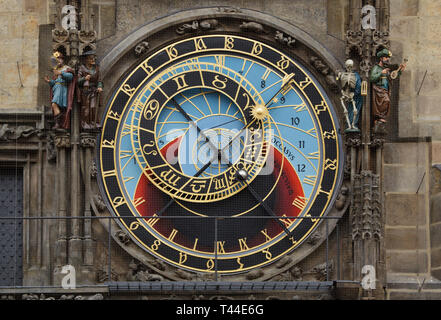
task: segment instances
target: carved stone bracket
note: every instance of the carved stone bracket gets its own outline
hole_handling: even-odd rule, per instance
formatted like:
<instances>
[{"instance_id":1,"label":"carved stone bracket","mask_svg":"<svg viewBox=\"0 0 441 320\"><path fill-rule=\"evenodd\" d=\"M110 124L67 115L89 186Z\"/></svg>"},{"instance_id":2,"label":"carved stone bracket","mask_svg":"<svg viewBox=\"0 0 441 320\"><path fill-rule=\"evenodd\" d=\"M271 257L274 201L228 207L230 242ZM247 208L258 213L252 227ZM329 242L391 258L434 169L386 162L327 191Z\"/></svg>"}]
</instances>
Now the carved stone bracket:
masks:
<instances>
[{"instance_id":1,"label":"carved stone bracket","mask_svg":"<svg viewBox=\"0 0 441 320\"><path fill-rule=\"evenodd\" d=\"M276 31L276 33L274 37L275 40L283 45L284 45L290 48L294 47L295 45L296 40L293 38L284 34L284 33L280 31Z\"/></svg>"},{"instance_id":2,"label":"carved stone bracket","mask_svg":"<svg viewBox=\"0 0 441 320\"><path fill-rule=\"evenodd\" d=\"M148 51L149 47L149 43L146 41L142 41L137 45L136 46L134 50L135 55L138 57L142 56L142 55Z\"/></svg>"},{"instance_id":3,"label":"carved stone bracket","mask_svg":"<svg viewBox=\"0 0 441 320\"><path fill-rule=\"evenodd\" d=\"M219 24L218 20L214 19L207 19L205 20L201 20L200 22L196 21L192 21L191 23L186 23L177 28L176 31L177 34L182 35L186 33L194 33L202 31L212 30L217 28Z\"/></svg>"},{"instance_id":4,"label":"carved stone bracket","mask_svg":"<svg viewBox=\"0 0 441 320\"><path fill-rule=\"evenodd\" d=\"M97 176L98 171L97 168L95 160L92 160L90 166L90 174L91 178L96 178Z\"/></svg>"},{"instance_id":5,"label":"carved stone bracket","mask_svg":"<svg viewBox=\"0 0 441 320\"><path fill-rule=\"evenodd\" d=\"M383 148L383 147L385 140L386 139L382 138L374 137L371 141L371 147L376 148Z\"/></svg>"},{"instance_id":6,"label":"carved stone bracket","mask_svg":"<svg viewBox=\"0 0 441 320\"><path fill-rule=\"evenodd\" d=\"M339 87L336 80L335 74L334 74L329 66L316 56L311 56L310 59L310 64L321 74L326 77L325 78L326 82L331 90L335 93L339 93Z\"/></svg>"},{"instance_id":7,"label":"carved stone bracket","mask_svg":"<svg viewBox=\"0 0 441 320\"><path fill-rule=\"evenodd\" d=\"M251 32L253 32L258 34L267 33L267 32L262 25L262 24L256 22L250 21L252 22L241 22L243 23L239 26L242 31Z\"/></svg>"},{"instance_id":8,"label":"carved stone bracket","mask_svg":"<svg viewBox=\"0 0 441 320\"><path fill-rule=\"evenodd\" d=\"M70 148L70 135L67 133L56 133L54 140L55 146L58 148Z\"/></svg>"},{"instance_id":9,"label":"carved stone bracket","mask_svg":"<svg viewBox=\"0 0 441 320\"><path fill-rule=\"evenodd\" d=\"M122 244L127 245L131 240L128 234L122 230L117 230L114 235Z\"/></svg>"},{"instance_id":10,"label":"carved stone bracket","mask_svg":"<svg viewBox=\"0 0 441 320\"><path fill-rule=\"evenodd\" d=\"M93 197L94 203L96 207L99 212L103 212L106 208L105 202L103 200L100 194L95 194Z\"/></svg>"},{"instance_id":11,"label":"carved stone bracket","mask_svg":"<svg viewBox=\"0 0 441 320\"><path fill-rule=\"evenodd\" d=\"M348 132L346 136L346 140L345 140L347 148L348 147L353 147L357 148L361 146L361 136L359 132Z\"/></svg>"},{"instance_id":12,"label":"carved stone bracket","mask_svg":"<svg viewBox=\"0 0 441 320\"><path fill-rule=\"evenodd\" d=\"M16 140L22 138L26 138L30 136L39 132L41 131L31 126L22 126L12 127L12 128L7 124L1 124L0 127L0 141L4 141L7 142L12 140Z\"/></svg>"},{"instance_id":13,"label":"carved stone bracket","mask_svg":"<svg viewBox=\"0 0 441 320\"><path fill-rule=\"evenodd\" d=\"M94 148L96 143L96 139L95 135L88 133L81 133L80 138L80 146L83 148Z\"/></svg>"},{"instance_id":14,"label":"carved stone bracket","mask_svg":"<svg viewBox=\"0 0 441 320\"><path fill-rule=\"evenodd\" d=\"M96 50L96 44L97 32L93 30L86 31L81 29L78 33L78 39L80 43L80 53L82 54L87 51L94 50Z\"/></svg>"},{"instance_id":15,"label":"carved stone bracket","mask_svg":"<svg viewBox=\"0 0 441 320\"><path fill-rule=\"evenodd\" d=\"M238 8L234 7L218 7L217 10L218 12L227 13L239 13L243 12Z\"/></svg>"},{"instance_id":16,"label":"carved stone bracket","mask_svg":"<svg viewBox=\"0 0 441 320\"><path fill-rule=\"evenodd\" d=\"M146 266L143 264L134 260L132 260L129 264L129 269L126 276L128 281L163 281L164 279L161 275L155 274Z\"/></svg>"},{"instance_id":17,"label":"carved stone bracket","mask_svg":"<svg viewBox=\"0 0 441 320\"><path fill-rule=\"evenodd\" d=\"M49 132L46 137L46 155L47 161L51 162L56 161L57 154L54 141L54 136L53 132Z\"/></svg>"}]
</instances>

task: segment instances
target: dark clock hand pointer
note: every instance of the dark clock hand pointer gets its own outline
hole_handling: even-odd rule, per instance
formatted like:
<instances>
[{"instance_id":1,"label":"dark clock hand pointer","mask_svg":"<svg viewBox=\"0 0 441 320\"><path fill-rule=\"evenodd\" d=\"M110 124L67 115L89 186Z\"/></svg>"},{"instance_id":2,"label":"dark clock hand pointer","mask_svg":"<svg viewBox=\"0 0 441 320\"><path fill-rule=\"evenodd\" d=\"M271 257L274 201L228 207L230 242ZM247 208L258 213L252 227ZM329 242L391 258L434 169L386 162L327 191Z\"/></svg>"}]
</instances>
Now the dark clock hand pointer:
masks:
<instances>
[{"instance_id":1,"label":"dark clock hand pointer","mask_svg":"<svg viewBox=\"0 0 441 320\"><path fill-rule=\"evenodd\" d=\"M189 123L195 127L198 133L199 134L200 134L211 147L211 148L216 150L217 152L217 148L199 127L191 118L185 110L178 104L174 98L173 97L170 101L174 104L176 108L189 122Z\"/></svg>"},{"instance_id":2,"label":"dark clock hand pointer","mask_svg":"<svg viewBox=\"0 0 441 320\"><path fill-rule=\"evenodd\" d=\"M273 211L264 201L260 196L254 189L254 188L250 186L246 180L246 179L247 178L243 179L243 175L240 180L244 181L247 186L248 189L253 196L255 198L268 214L272 216L277 218L277 221L287 235L288 237L292 236L291 232L289 231L285 225L281 222L277 216Z\"/></svg>"}]
</instances>

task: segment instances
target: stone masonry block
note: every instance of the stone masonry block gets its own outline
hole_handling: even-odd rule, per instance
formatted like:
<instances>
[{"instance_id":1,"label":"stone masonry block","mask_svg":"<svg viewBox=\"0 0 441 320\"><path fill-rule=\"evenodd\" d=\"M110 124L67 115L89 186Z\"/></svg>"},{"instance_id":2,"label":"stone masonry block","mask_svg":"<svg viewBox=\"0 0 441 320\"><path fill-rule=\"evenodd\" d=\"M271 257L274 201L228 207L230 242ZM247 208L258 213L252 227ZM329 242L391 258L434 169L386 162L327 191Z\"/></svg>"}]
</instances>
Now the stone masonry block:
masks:
<instances>
[{"instance_id":1,"label":"stone masonry block","mask_svg":"<svg viewBox=\"0 0 441 320\"><path fill-rule=\"evenodd\" d=\"M430 227L430 237L431 247L435 248L436 247L441 247L441 223L437 222L439 223L431 224Z\"/></svg>"},{"instance_id":2,"label":"stone masonry block","mask_svg":"<svg viewBox=\"0 0 441 320\"><path fill-rule=\"evenodd\" d=\"M419 15L423 17L430 16L441 16L441 3L440 1L428 0L419 0ZM393 0L396 1L401 1L399 0Z\"/></svg>"},{"instance_id":3,"label":"stone masonry block","mask_svg":"<svg viewBox=\"0 0 441 320\"><path fill-rule=\"evenodd\" d=\"M417 229L415 228L385 228L385 240L386 248L389 249L405 250L424 249L426 246L426 230L422 228Z\"/></svg>"},{"instance_id":4,"label":"stone masonry block","mask_svg":"<svg viewBox=\"0 0 441 320\"><path fill-rule=\"evenodd\" d=\"M426 188L423 179L425 179L424 172L425 174L425 168L421 166L417 167L407 166L385 165L383 167L384 177L383 190L386 192L409 193L416 193L417 191L420 193L424 193Z\"/></svg>"},{"instance_id":5,"label":"stone masonry block","mask_svg":"<svg viewBox=\"0 0 441 320\"><path fill-rule=\"evenodd\" d=\"M386 215L386 225L395 226L413 226L417 224L421 225L425 224L426 220L425 215L425 202L424 195L410 194L401 194L387 193L385 197Z\"/></svg>"},{"instance_id":6,"label":"stone masonry block","mask_svg":"<svg viewBox=\"0 0 441 320\"><path fill-rule=\"evenodd\" d=\"M441 247L437 247L439 248L432 248L431 251L431 267L434 268L440 268L441 266Z\"/></svg>"},{"instance_id":7,"label":"stone masonry block","mask_svg":"<svg viewBox=\"0 0 441 320\"><path fill-rule=\"evenodd\" d=\"M419 1L417 0L391 0L390 3L390 10L395 14L393 15L402 16L417 16L418 14L418 7Z\"/></svg>"},{"instance_id":8,"label":"stone masonry block","mask_svg":"<svg viewBox=\"0 0 441 320\"><path fill-rule=\"evenodd\" d=\"M418 252L415 250L403 250L397 251L393 250L389 250L386 254L386 258L389 272L402 273L424 273L428 271L427 260L428 262L427 252L419 250Z\"/></svg>"},{"instance_id":9,"label":"stone masonry block","mask_svg":"<svg viewBox=\"0 0 441 320\"><path fill-rule=\"evenodd\" d=\"M383 160L385 164L398 164L419 166L425 164L426 146L422 143L385 143L384 148L384 160Z\"/></svg>"}]
</instances>

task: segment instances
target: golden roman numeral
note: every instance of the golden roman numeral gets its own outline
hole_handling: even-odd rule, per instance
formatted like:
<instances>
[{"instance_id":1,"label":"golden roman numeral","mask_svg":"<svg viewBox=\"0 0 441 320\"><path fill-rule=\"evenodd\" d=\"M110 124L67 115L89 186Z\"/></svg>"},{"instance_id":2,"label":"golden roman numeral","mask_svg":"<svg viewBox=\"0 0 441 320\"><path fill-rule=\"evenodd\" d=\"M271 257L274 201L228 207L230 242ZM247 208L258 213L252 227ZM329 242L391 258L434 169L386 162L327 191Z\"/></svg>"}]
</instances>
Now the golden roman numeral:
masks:
<instances>
[{"instance_id":1,"label":"golden roman numeral","mask_svg":"<svg viewBox=\"0 0 441 320\"><path fill-rule=\"evenodd\" d=\"M120 150L120 159L126 159L124 158L131 157L133 155L133 151L131 150Z\"/></svg>"},{"instance_id":2,"label":"golden roman numeral","mask_svg":"<svg viewBox=\"0 0 441 320\"><path fill-rule=\"evenodd\" d=\"M317 132L316 131L315 127L313 128L312 128L306 131L307 133L315 137L316 137Z\"/></svg>"},{"instance_id":3,"label":"golden roman numeral","mask_svg":"<svg viewBox=\"0 0 441 320\"><path fill-rule=\"evenodd\" d=\"M133 177L123 177L123 182L126 183L129 181L133 180L135 178Z\"/></svg>"},{"instance_id":4,"label":"golden roman numeral","mask_svg":"<svg viewBox=\"0 0 441 320\"><path fill-rule=\"evenodd\" d=\"M173 79L176 82L177 86L177 90L181 90L179 89L184 88L188 86L188 85L185 80L185 75L180 75L182 76L179 76Z\"/></svg>"},{"instance_id":5,"label":"golden roman numeral","mask_svg":"<svg viewBox=\"0 0 441 320\"><path fill-rule=\"evenodd\" d=\"M238 239L240 247L240 251L248 250L249 248L246 243L247 238L245 237L246 238L242 238Z\"/></svg>"},{"instance_id":6,"label":"golden roman numeral","mask_svg":"<svg viewBox=\"0 0 441 320\"><path fill-rule=\"evenodd\" d=\"M271 239L271 238L268 234L268 233L267 229L264 229L260 231L265 237L266 239L266 241L270 241Z\"/></svg>"},{"instance_id":7,"label":"golden roman numeral","mask_svg":"<svg viewBox=\"0 0 441 320\"><path fill-rule=\"evenodd\" d=\"M304 180L303 178L303 183L310 184L308 185L314 186L315 182L316 184L316 178L318 177L314 176L305 176Z\"/></svg>"},{"instance_id":8,"label":"golden roman numeral","mask_svg":"<svg viewBox=\"0 0 441 320\"><path fill-rule=\"evenodd\" d=\"M305 111L307 108L306 104L302 103L304 104L297 105L292 108L297 112Z\"/></svg>"},{"instance_id":9,"label":"golden roman numeral","mask_svg":"<svg viewBox=\"0 0 441 320\"><path fill-rule=\"evenodd\" d=\"M195 238L193 249L194 250L196 250L197 244L199 239L197 238Z\"/></svg>"},{"instance_id":10,"label":"golden roman numeral","mask_svg":"<svg viewBox=\"0 0 441 320\"><path fill-rule=\"evenodd\" d=\"M170 241L173 241L178 232L176 229L173 229L168 238Z\"/></svg>"},{"instance_id":11,"label":"golden roman numeral","mask_svg":"<svg viewBox=\"0 0 441 320\"><path fill-rule=\"evenodd\" d=\"M283 223L286 227L288 227L293 223L288 219L279 219L279 221ZM282 217L287 217L286 214L283 214Z\"/></svg>"},{"instance_id":12,"label":"golden roman numeral","mask_svg":"<svg viewBox=\"0 0 441 320\"><path fill-rule=\"evenodd\" d=\"M310 159L314 160L318 160L320 155L319 152L320 151L315 151L317 152L308 153L308 154L307 158Z\"/></svg>"},{"instance_id":13,"label":"golden roman numeral","mask_svg":"<svg viewBox=\"0 0 441 320\"><path fill-rule=\"evenodd\" d=\"M307 202L309 199L305 197L297 196L294 200L292 204L301 210L303 210L306 206Z\"/></svg>"},{"instance_id":14,"label":"golden roman numeral","mask_svg":"<svg viewBox=\"0 0 441 320\"><path fill-rule=\"evenodd\" d=\"M217 252L220 253L226 253L224 248L225 242L226 241L217 241Z\"/></svg>"},{"instance_id":15,"label":"golden roman numeral","mask_svg":"<svg viewBox=\"0 0 441 320\"><path fill-rule=\"evenodd\" d=\"M102 174L103 177L116 176L116 169L112 169L114 170L103 171Z\"/></svg>"},{"instance_id":16,"label":"golden roman numeral","mask_svg":"<svg viewBox=\"0 0 441 320\"><path fill-rule=\"evenodd\" d=\"M266 69L265 73L262 75L261 79L266 81L268 77L271 73L271 70L267 69Z\"/></svg>"},{"instance_id":17,"label":"golden roman numeral","mask_svg":"<svg viewBox=\"0 0 441 320\"><path fill-rule=\"evenodd\" d=\"M135 207L136 207L146 202L146 200L142 197L138 197L140 198L135 199L133 203Z\"/></svg>"},{"instance_id":18,"label":"golden roman numeral","mask_svg":"<svg viewBox=\"0 0 441 320\"><path fill-rule=\"evenodd\" d=\"M160 219L161 218L151 218L146 221L149 226L153 227ZM154 217L157 217L157 214L153 214Z\"/></svg>"}]
</instances>

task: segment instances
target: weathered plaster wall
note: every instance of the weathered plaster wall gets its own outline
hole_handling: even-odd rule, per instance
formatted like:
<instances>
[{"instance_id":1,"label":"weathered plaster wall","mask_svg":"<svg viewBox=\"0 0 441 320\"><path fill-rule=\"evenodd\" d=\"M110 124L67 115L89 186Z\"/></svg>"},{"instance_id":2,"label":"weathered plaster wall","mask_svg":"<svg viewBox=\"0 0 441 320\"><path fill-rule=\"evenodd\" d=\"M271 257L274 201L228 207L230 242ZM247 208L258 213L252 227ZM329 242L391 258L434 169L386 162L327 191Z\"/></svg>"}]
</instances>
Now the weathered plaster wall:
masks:
<instances>
[{"instance_id":1,"label":"weathered plaster wall","mask_svg":"<svg viewBox=\"0 0 441 320\"><path fill-rule=\"evenodd\" d=\"M0 109L29 109L36 108L36 103L38 79L38 40L39 36L38 25L47 23L47 12L48 5L46 0L0 0L0 42L1 46L0 59Z\"/></svg>"}]
</instances>

